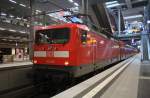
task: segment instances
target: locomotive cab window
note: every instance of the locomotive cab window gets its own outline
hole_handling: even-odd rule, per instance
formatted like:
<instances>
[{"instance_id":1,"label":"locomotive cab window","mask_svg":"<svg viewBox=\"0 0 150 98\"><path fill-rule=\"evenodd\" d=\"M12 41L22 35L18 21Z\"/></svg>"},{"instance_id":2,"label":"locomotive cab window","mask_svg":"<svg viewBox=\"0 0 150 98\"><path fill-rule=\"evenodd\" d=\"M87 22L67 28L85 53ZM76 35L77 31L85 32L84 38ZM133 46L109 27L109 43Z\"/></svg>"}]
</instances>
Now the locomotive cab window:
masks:
<instances>
[{"instance_id":1,"label":"locomotive cab window","mask_svg":"<svg viewBox=\"0 0 150 98\"><path fill-rule=\"evenodd\" d=\"M87 40L87 31L83 30L80 30L81 36L81 42L82 44L86 44Z\"/></svg>"},{"instance_id":2,"label":"locomotive cab window","mask_svg":"<svg viewBox=\"0 0 150 98\"><path fill-rule=\"evenodd\" d=\"M41 30L37 31L36 34L35 39L35 43L40 44L64 44L68 42L69 41L70 29L68 28L55 28L55 29Z\"/></svg>"}]
</instances>

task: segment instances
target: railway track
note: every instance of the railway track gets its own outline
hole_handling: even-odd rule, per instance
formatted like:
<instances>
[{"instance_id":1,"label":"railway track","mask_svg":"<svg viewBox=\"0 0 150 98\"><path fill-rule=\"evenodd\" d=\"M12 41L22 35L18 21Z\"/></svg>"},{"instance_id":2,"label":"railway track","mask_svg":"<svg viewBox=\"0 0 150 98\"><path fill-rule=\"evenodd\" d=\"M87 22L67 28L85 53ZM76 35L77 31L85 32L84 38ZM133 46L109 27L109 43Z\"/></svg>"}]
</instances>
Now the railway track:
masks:
<instances>
[{"instance_id":1,"label":"railway track","mask_svg":"<svg viewBox=\"0 0 150 98\"><path fill-rule=\"evenodd\" d=\"M104 68L91 73L83 76L74 80L73 82L69 84L65 84L64 82L60 84L51 83L47 81L48 82L44 82L40 84L36 84L36 86L34 86L35 92L34 90L34 94L30 95L27 97L25 98L49 98L69 88L78 84L79 83L80 83L91 77L92 77L97 74L103 71L104 71L120 62L122 62L120 61L118 62L117 62L105 67Z\"/></svg>"},{"instance_id":2,"label":"railway track","mask_svg":"<svg viewBox=\"0 0 150 98\"><path fill-rule=\"evenodd\" d=\"M119 63L118 61L117 63L114 63L104 68L91 73L83 76L79 78L78 78L71 82L66 84L66 81L61 83L62 84L51 83L53 82L47 81L41 82L36 84L32 83L29 85L27 85L25 86L12 89L0 95L0 98L49 98L69 88L82 82L83 81L84 81L89 78L92 77L97 74L109 68L109 67L113 67L112 66L117 64L118 63Z\"/></svg>"}]
</instances>

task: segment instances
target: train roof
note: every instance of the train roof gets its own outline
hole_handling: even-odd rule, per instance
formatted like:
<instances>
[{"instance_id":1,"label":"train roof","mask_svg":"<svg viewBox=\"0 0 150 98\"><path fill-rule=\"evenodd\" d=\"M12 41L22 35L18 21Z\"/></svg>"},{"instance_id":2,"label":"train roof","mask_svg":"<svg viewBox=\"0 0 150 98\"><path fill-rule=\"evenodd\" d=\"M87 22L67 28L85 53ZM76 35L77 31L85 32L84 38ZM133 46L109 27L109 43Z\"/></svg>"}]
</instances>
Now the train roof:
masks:
<instances>
[{"instance_id":1,"label":"train roof","mask_svg":"<svg viewBox=\"0 0 150 98\"><path fill-rule=\"evenodd\" d=\"M90 29L85 25L72 23L67 23L65 24L59 24L55 25L43 26L36 26L35 25L34 30L43 30L56 28L60 28L71 27L75 27L85 30L89 31Z\"/></svg>"}]
</instances>

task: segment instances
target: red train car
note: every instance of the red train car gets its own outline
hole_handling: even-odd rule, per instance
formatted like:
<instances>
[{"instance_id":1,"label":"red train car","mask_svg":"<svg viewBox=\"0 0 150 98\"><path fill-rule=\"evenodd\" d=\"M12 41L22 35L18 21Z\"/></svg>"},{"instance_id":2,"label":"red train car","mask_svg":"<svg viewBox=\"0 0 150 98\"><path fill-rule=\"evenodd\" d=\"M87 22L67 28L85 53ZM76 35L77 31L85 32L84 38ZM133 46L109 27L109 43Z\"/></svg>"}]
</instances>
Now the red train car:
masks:
<instances>
[{"instance_id":1,"label":"red train car","mask_svg":"<svg viewBox=\"0 0 150 98\"><path fill-rule=\"evenodd\" d=\"M36 28L35 39L34 51L34 55L33 59L34 67L38 73L38 74L43 75L47 74L46 75L50 78L56 76L61 76L78 77L82 76L86 74L94 71L110 64L126 58L133 55L134 49L131 49L131 47L127 47L124 42L119 41L111 37L109 37L101 33L98 33L93 30L89 29L87 26L79 24L70 23L68 24L63 24L54 26L38 27ZM127 53L130 52L129 54Z\"/></svg>"}]
</instances>

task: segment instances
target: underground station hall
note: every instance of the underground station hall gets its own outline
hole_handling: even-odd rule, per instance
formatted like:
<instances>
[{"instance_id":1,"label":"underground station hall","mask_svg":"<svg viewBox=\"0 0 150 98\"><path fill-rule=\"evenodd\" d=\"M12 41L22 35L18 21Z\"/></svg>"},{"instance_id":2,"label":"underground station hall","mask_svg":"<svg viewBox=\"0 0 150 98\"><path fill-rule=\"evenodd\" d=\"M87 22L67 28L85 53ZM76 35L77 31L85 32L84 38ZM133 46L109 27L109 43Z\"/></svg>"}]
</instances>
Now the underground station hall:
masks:
<instances>
[{"instance_id":1,"label":"underground station hall","mask_svg":"<svg viewBox=\"0 0 150 98\"><path fill-rule=\"evenodd\" d=\"M0 98L150 98L150 0L0 0Z\"/></svg>"}]
</instances>

